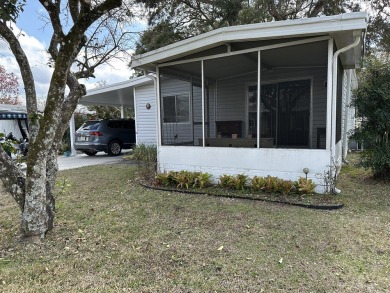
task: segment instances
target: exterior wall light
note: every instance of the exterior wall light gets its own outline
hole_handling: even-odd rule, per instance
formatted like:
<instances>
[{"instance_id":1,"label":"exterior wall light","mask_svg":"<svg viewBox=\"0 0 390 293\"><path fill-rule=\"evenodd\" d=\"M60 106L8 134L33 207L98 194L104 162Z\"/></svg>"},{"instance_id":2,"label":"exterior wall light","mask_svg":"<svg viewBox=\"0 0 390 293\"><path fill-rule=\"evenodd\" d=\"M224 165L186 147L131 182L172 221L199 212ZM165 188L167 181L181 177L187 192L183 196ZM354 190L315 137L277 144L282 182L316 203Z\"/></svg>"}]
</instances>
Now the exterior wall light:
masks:
<instances>
[{"instance_id":1,"label":"exterior wall light","mask_svg":"<svg viewBox=\"0 0 390 293\"><path fill-rule=\"evenodd\" d=\"M151 109L151 104L149 103L146 104L146 109L149 110Z\"/></svg>"},{"instance_id":2,"label":"exterior wall light","mask_svg":"<svg viewBox=\"0 0 390 293\"><path fill-rule=\"evenodd\" d=\"M306 176L306 181L307 179L307 175L309 172L309 168L304 168L303 171Z\"/></svg>"}]
</instances>

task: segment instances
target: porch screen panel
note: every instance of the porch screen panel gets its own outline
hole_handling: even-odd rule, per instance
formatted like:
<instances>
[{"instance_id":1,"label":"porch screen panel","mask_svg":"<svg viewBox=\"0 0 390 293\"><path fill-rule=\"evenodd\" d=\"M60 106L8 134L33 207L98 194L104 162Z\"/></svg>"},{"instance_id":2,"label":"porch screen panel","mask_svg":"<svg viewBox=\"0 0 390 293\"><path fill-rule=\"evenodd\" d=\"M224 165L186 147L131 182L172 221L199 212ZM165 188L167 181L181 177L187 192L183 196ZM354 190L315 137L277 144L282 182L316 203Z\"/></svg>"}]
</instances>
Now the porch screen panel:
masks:
<instances>
[{"instance_id":1,"label":"porch screen panel","mask_svg":"<svg viewBox=\"0 0 390 293\"><path fill-rule=\"evenodd\" d=\"M300 81L295 81L283 82L278 84L278 118L277 123L278 127L277 136L277 144L280 146L286 146L307 147L309 143L310 120L309 122L310 114L310 80L302 80Z\"/></svg>"},{"instance_id":2,"label":"porch screen panel","mask_svg":"<svg viewBox=\"0 0 390 293\"><path fill-rule=\"evenodd\" d=\"M263 138L271 139L273 143L277 143L275 141L277 129L277 88L278 88L277 84L266 84L261 86L261 108L260 106L261 111L260 118L261 116L261 121L260 137ZM263 147L269 145L263 144Z\"/></svg>"},{"instance_id":3,"label":"porch screen panel","mask_svg":"<svg viewBox=\"0 0 390 293\"><path fill-rule=\"evenodd\" d=\"M261 113L260 117L261 121L260 126L260 137L267 138L276 138L276 131L277 89L277 84L267 84L261 86L261 103L260 107ZM248 86L248 124L249 134L253 137L257 137L257 85Z\"/></svg>"}]
</instances>

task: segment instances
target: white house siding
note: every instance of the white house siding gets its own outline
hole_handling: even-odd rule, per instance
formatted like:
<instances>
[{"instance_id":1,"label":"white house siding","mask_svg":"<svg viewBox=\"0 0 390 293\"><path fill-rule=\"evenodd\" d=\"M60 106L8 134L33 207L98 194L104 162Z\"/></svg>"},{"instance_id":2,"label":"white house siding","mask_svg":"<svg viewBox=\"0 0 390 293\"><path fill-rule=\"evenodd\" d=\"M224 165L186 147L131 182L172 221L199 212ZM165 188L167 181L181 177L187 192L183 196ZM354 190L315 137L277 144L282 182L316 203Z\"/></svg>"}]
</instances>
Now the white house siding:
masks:
<instances>
[{"instance_id":1,"label":"white house siding","mask_svg":"<svg viewBox=\"0 0 390 293\"><path fill-rule=\"evenodd\" d=\"M330 152L326 150L292 149L259 149L227 148L220 148L168 146L163 146L159 148L159 172L185 170L206 172L212 174L215 184L221 174L232 174L230 175L244 174L250 177L256 176L265 176L269 175L288 180L296 180L300 177L304 177L303 168L309 168L308 178L312 179L318 184L316 192L322 192L321 182L316 178L315 174L319 173L323 174L324 170L329 163Z\"/></svg>"},{"instance_id":2,"label":"white house siding","mask_svg":"<svg viewBox=\"0 0 390 293\"><path fill-rule=\"evenodd\" d=\"M192 109L190 109L190 122L188 123L162 123L162 144L187 143L192 143L193 139L192 122ZM161 96L161 101L164 96L174 95L181 94L189 94L191 98L191 82L185 80L170 78L164 78L160 80ZM191 104L191 100L190 101L190 108L192 107Z\"/></svg>"},{"instance_id":3,"label":"white house siding","mask_svg":"<svg viewBox=\"0 0 390 293\"><path fill-rule=\"evenodd\" d=\"M155 89L153 83L147 85L137 86L135 89L136 129L136 139L138 144L155 145L157 144L157 115L156 98ZM149 110L145 107L148 102L152 106Z\"/></svg>"},{"instance_id":4,"label":"white house siding","mask_svg":"<svg viewBox=\"0 0 390 293\"><path fill-rule=\"evenodd\" d=\"M280 70L266 71L262 72L261 77L262 84L289 80L312 79L312 118L311 116L312 125L311 148L317 148L317 128L326 128L326 88L327 72L326 68L309 68L311 69L288 70ZM235 120L239 120L243 121L243 127L242 132L244 135L247 129L246 97L248 84L256 84L257 73L251 75L236 77L218 81L217 90L217 121Z\"/></svg>"}]
</instances>

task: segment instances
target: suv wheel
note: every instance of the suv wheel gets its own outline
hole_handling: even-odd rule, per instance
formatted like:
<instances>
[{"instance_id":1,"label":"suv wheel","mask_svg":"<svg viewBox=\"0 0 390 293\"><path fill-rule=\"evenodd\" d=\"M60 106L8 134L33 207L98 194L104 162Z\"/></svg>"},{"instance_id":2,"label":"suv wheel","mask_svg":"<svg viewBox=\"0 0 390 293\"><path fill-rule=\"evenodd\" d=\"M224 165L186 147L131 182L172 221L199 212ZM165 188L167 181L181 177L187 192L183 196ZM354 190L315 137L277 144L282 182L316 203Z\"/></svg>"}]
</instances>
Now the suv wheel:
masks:
<instances>
[{"instance_id":1,"label":"suv wheel","mask_svg":"<svg viewBox=\"0 0 390 293\"><path fill-rule=\"evenodd\" d=\"M85 151L83 152L89 156L93 156L97 154L97 151Z\"/></svg>"},{"instance_id":2,"label":"suv wheel","mask_svg":"<svg viewBox=\"0 0 390 293\"><path fill-rule=\"evenodd\" d=\"M115 140L114 140L110 142L108 146L108 154L112 156L117 156L121 154L122 148L122 147L119 141Z\"/></svg>"}]
</instances>

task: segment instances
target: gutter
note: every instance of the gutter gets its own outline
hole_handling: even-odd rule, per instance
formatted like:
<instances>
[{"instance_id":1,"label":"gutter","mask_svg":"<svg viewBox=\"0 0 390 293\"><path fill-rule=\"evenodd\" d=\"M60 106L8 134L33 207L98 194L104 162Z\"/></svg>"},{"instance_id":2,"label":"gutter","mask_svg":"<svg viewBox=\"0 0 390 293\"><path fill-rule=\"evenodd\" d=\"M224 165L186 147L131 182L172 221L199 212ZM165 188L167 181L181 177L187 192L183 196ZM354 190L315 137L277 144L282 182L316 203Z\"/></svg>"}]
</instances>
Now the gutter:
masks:
<instances>
[{"instance_id":1,"label":"gutter","mask_svg":"<svg viewBox=\"0 0 390 293\"><path fill-rule=\"evenodd\" d=\"M337 113L336 115L337 101L337 88L338 66L338 58L340 54L358 46L361 40L361 36L357 35L354 42L351 44L336 51L333 56L332 65L332 89L331 112L331 139L330 146L331 150L330 159L330 166L336 163L335 159L336 133L336 121ZM339 193L342 192L334 186L333 187L333 192ZM330 174L332 177L337 174Z\"/></svg>"},{"instance_id":2,"label":"gutter","mask_svg":"<svg viewBox=\"0 0 390 293\"><path fill-rule=\"evenodd\" d=\"M148 75L147 70L144 70L144 76L152 80L153 80L154 84L155 92L156 108L157 125L157 146L156 144L157 150L157 167L158 165L160 160L159 159L159 148L161 144L161 133L160 135L161 129L161 113L159 105L160 105L159 100L160 100L159 95L159 81L155 75L150 73ZM156 73L157 71L157 76L159 76L159 71L157 67ZM136 98L135 96L134 94L134 98Z\"/></svg>"}]
</instances>

